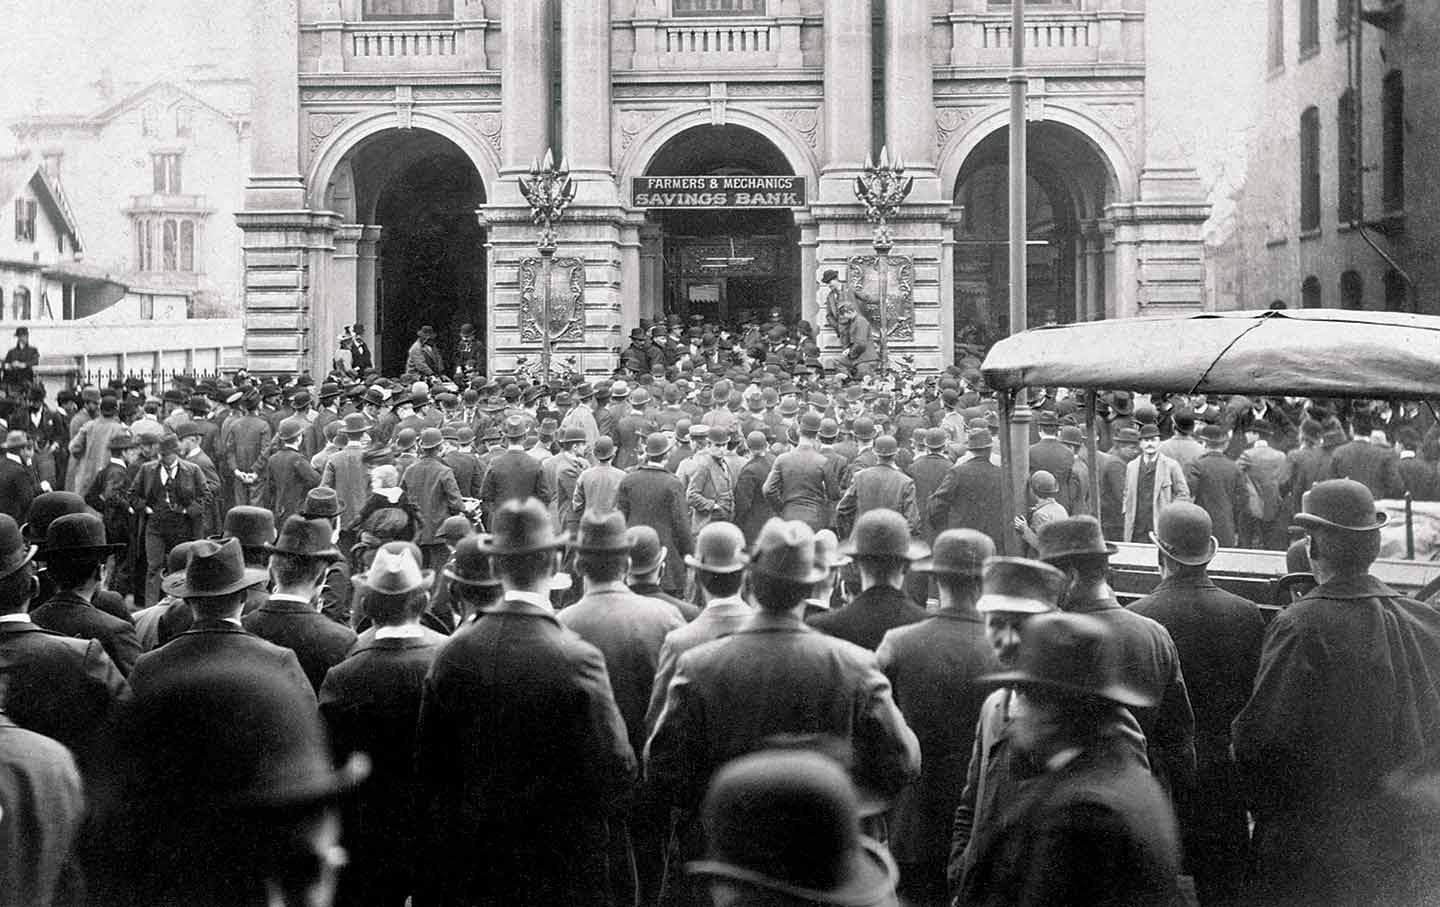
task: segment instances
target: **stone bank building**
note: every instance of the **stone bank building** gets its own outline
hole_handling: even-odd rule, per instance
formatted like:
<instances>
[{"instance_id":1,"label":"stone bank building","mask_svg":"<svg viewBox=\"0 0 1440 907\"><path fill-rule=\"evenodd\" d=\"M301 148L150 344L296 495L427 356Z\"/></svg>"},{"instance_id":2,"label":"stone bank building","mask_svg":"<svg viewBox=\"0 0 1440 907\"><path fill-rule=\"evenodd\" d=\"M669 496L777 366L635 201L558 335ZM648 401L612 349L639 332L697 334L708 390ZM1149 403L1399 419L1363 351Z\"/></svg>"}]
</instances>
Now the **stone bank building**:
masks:
<instances>
[{"instance_id":1,"label":"stone bank building","mask_svg":"<svg viewBox=\"0 0 1440 907\"><path fill-rule=\"evenodd\" d=\"M890 291L892 347L928 369L950 362L956 342L991 339L1007 331L1007 76L1013 39L1025 41L1029 80L1029 319L1032 324L1201 309L1204 303L1201 228L1209 212L1194 164L1163 124L1187 114L1166 81L1149 76L1147 50L1174 43L1176 4L1133 0L1030 0L1023 36L1012 35L1008 2L977 0L257 0L253 24L255 94L250 172L243 204L245 357L253 371L326 370L342 324L366 324L384 371L396 372L419 325L434 324L444 346L467 321L484 336L492 373L538 353L540 329L557 338L556 354L591 372L608 371L638 321L674 313L727 317L749 313L822 323L814 308L818 275L835 267L862 303L876 304L871 227L853 189L864 160L883 146L902 160L915 186L896 220ZM516 181L549 149L567 162L578 191L559 223L550 323L541 325L535 226Z\"/></svg>"}]
</instances>

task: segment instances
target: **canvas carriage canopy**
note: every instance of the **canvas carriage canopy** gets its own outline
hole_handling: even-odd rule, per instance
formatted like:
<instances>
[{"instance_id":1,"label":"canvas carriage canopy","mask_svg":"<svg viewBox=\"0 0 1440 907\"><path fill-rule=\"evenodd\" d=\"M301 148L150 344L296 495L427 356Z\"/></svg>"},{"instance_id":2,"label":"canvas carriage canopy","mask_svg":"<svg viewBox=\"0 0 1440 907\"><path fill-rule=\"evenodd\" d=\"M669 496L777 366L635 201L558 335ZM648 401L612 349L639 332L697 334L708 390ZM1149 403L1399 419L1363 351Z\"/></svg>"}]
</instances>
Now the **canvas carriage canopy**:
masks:
<instances>
[{"instance_id":1,"label":"canvas carriage canopy","mask_svg":"<svg viewBox=\"0 0 1440 907\"><path fill-rule=\"evenodd\" d=\"M1116 319L1036 328L996 342L982 363L982 373L991 387L1005 391L1023 387L1117 388L1156 393L1375 398L1440 398L1440 317L1410 314L1324 309L1212 312L1185 317Z\"/></svg>"}]
</instances>

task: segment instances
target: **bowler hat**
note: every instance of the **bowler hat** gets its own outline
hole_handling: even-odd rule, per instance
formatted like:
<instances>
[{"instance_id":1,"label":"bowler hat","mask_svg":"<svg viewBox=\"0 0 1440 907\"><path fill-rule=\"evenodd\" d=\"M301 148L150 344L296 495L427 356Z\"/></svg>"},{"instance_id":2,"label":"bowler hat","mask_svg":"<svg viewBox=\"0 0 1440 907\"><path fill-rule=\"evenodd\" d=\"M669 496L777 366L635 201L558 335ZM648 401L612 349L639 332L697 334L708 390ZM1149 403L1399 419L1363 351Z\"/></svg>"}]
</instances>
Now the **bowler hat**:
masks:
<instances>
[{"instance_id":1,"label":"bowler hat","mask_svg":"<svg viewBox=\"0 0 1440 907\"><path fill-rule=\"evenodd\" d=\"M646 438L646 459L655 459L669 452L674 444L673 439L667 434L660 432L653 432Z\"/></svg>"},{"instance_id":2,"label":"bowler hat","mask_svg":"<svg viewBox=\"0 0 1440 907\"><path fill-rule=\"evenodd\" d=\"M983 533L969 529L951 529L943 532L935 539L930 556L913 563L911 569L917 572L927 572L937 574L978 577L982 575L986 560L994 556L995 548L993 540Z\"/></svg>"},{"instance_id":3,"label":"bowler hat","mask_svg":"<svg viewBox=\"0 0 1440 907\"><path fill-rule=\"evenodd\" d=\"M184 572L168 576L162 582L162 588L167 594L181 598L211 597L227 595L268 581L269 575L266 569L245 567L240 543L235 539L216 540L202 539L192 544Z\"/></svg>"},{"instance_id":4,"label":"bowler hat","mask_svg":"<svg viewBox=\"0 0 1440 907\"><path fill-rule=\"evenodd\" d=\"M43 547L50 523L64 515L77 513L92 512L81 496L73 492L63 491L43 492L33 499L27 513L27 522L20 528L26 541Z\"/></svg>"},{"instance_id":5,"label":"bowler hat","mask_svg":"<svg viewBox=\"0 0 1440 907\"><path fill-rule=\"evenodd\" d=\"M993 439L988 429L975 429L967 432L966 449L971 451L982 450L990 450L993 446Z\"/></svg>"},{"instance_id":6,"label":"bowler hat","mask_svg":"<svg viewBox=\"0 0 1440 907\"><path fill-rule=\"evenodd\" d=\"M634 575L643 575L654 571L659 567L664 551L657 532L653 527L646 525L631 526L626 532L631 545L630 553L631 561L629 572Z\"/></svg>"},{"instance_id":7,"label":"bowler hat","mask_svg":"<svg viewBox=\"0 0 1440 907\"><path fill-rule=\"evenodd\" d=\"M342 390L336 382L323 382L318 393L319 399L323 401L336 398L342 394Z\"/></svg>"},{"instance_id":8,"label":"bowler hat","mask_svg":"<svg viewBox=\"0 0 1440 907\"><path fill-rule=\"evenodd\" d=\"M37 545L27 543L14 519L7 514L0 514L0 578L8 577L34 558L37 551Z\"/></svg>"},{"instance_id":9,"label":"bowler hat","mask_svg":"<svg viewBox=\"0 0 1440 907\"><path fill-rule=\"evenodd\" d=\"M898 444L895 438L890 435L881 435L874 441L874 450L877 457L884 459L888 459L897 456L898 452Z\"/></svg>"},{"instance_id":10,"label":"bowler hat","mask_svg":"<svg viewBox=\"0 0 1440 907\"><path fill-rule=\"evenodd\" d=\"M744 553L745 539L740 529L730 522L716 521L705 525L695 538L695 554L685 556L685 564L704 572L722 574L734 573L743 570L748 561L748 556Z\"/></svg>"},{"instance_id":11,"label":"bowler hat","mask_svg":"<svg viewBox=\"0 0 1440 907\"><path fill-rule=\"evenodd\" d=\"M791 417L797 414L800 408L798 401L788 398L779 404L779 414L785 417Z\"/></svg>"},{"instance_id":12,"label":"bowler hat","mask_svg":"<svg viewBox=\"0 0 1440 907\"><path fill-rule=\"evenodd\" d=\"M1038 412L1036 419L1036 426L1054 428L1059 426L1059 421L1058 414L1052 410L1043 409Z\"/></svg>"},{"instance_id":13,"label":"bowler hat","mask_svg":"<svg viewBox=\"0 0 1440 907\"><path fill-rule=\"evenodd\" d=\"M839 763L820 752L799 749L762 751L737 758L717 771L702 806L702 822L709 847L706 859L686 864L687 871L697 876L726 880L747 890L761 890L790 903L853 905L878 905L892 900L898 872L885 848L861 834L861 801L853 782Z\"/></svg>"},{"instance_id":14,"label":"bowler hat","mask_svg":"<svg viewBox=\"0 0 1440 907\"><path fill-rule=\"evenodd\" d=\"M519 416L511 416L506 418L503 424L503 431L505 438L510 439L523 438L527 432L527 426L525 420Z\"/></svg>"},{"instance_id":15,"label":"bowler hat","mask_svg":"<svg viewBox=\"0 0 1440 907\"><path fill-rule=\"evenodd\" d=\"M435 532L436 540L442 540L454 545L464 538L475 533L475 529L469 518L463 514L454 514L443 520Z\"/></svg>"},{"instance_id":16,"label":"bowler hat","mask_svg":"<svg viewBox=\"0 0 1440 907\"><path fill-rule=\"evenodd\" d=\"M797 520L785 521L772 517L761 529L752 553L751 571L771 578L798 584L813 584L826 577L828 571L820 569L815 564L815 538L813 530L805 523Z\"/></svg>"},{"instance_id":17,"label":"bowler hat","mask_svg":"<svg viewBox=\"0 0 1440 907\"><path fill-rule=\"evenodd\" d=\"M126 547L123 543L107 543L105 527L100 517L92 512L82 512L63 515L51 522L47 529L45 543L47 556L62 554L90 554L101 555Z\"/></svg>"},{"instance_id":18,"label":"bowler hat","mask_svg":"<svg viewBox=\"0 0 1440 907\"><path fill-rule=\"evenodd\" d=\"M801 416L798 428L801 433L818 435L823 423L822 417L818 413L812 412L807 412Z\"/></svg>"},{"instance_id":19,"label":"bowler hat","mask_svg":"<svg viewBox=\"0 0 1440 907\"><path fill-rule=\"evenodd\" d=\"M1068 425L1061 427L1059 435L1059 440L1066 445L1077 448L1083 446L1085 442L1085 435L1078 426Z\"/></svg>"},{"instance_id":20,"label":"bowler hat","mask_svg":"<svg viewBox=\"0 0 1440 907\"><path fill-rule=\"evenodd\" d=\"M286 442L298 439L305 432L306 424L302 419L291 417L281 421L277 430L277 436L281 441Z\"/></svg>"},{"instance_id":21,"label":"bowler hat","mask_svg":"<svg viewBox=\"0 0 1440 907\"><path fill-rule=\"evenodd\" d=\"M1049 562L1076 556L1109 556L1118 550L1114 544L1105 541L1098 520L1087 514L1053 521L1042 526L1038 533L1039 559Z\"/></svg>"},{"instance_id":22,"label":"bowler hat","mask_svg":"<svg viewBox=\"0 0 1440 907\"><path fill-rule=\"evenodd\" d=\"M628 385L625 381L616 381L611 386L609 392L611 399L619 400L628 397L630 393L630 389Z\"/></svg>"},{"instance_id":23,"label":"bowler hat","mask_svg":"<svg viewBox=\"0 0 1440 907\"><path fill-rule=\"evenodd\" d=\"M948 437L944 429L938 428L933 428L926 431L924 435L924 441L925 445L928 450L942 450L946 448L948 443ZM990 445L988 431L986 432L987 446Z\"/></svg>"},{"instance_id":24,"label":"bowler hat","mask_svg":"<svg viewBox=\"0 0 1440 907\"><path fill-rule=\"evenodd\" d=\"M418 444L420 448L424 450L431 450L441 446L444 442L443 432L438 428L432 427L427 427L420 432Z\"/></svg>"},{"instance_id":25,"label":"bowler hat","mask_svg":"<svg viewBox=\"0 0 1440 907\"><path fill-rule=\"evenodd\" d=\"M818 429L818 437L824 441L833 441L839 436L839 426L836 420L829 418L823 418Z\"/></svg>"},{"instance_id":26,"label":"bowler hat","mask_svg":"<svg viewBox=\"0 0 1440 907\"><path fill-rule=\"evenodd\" d=\"M358 435L370 430L374 426L364 413L356 412L345 415L342 425L342 430L348 435Z\"/></svg>"},{"instance_id":27,"label":"bowler hat","mask_svg":"<svg viewBox=\"0 0 1440 907\"><path fill-rule=\"evenodd\" d=\"M638 407L642 407L651 402L651 393L643 387L638 387L630 396L631 405Z\"/></svg>"},{"instance_id":28,"label":"bowler hat","mask_svg":"<svg viewBox=\"0 0 1440 907\"><path fill-rule=\"evenodd\" d=\"M592 452L597 461L605 462L613 459L615 452L615 448L613 440L607 436L601 436L596 442Z\"/></svg>"},{"instance_id":29,"label":"bowler hat","mask_svg":"<svg viewBox=\"0 0 1440 907\"><path fill-rule=\"evenodd\" d=\"M862 514L857 520L848 541L841 546L841 552L852 556L900 559L914 561L924 557L930 553L927 544L911 538L907 520L897 512L889 509L873 509Z\"/></svg>"},{"instance_id":30,"label":"bowler hat","mask_svg":"<svg viewBox=\"0 0 1440 907\"><path fill-rule=\"evenodd\" d=\"M829 529L823 529L815 534L815 563L817 568L827 572L833 569L851 564L853 559L839 552L839 541L835 533Z\"/></svg>"},{"instance_id":31,"label":"bowler hat","mask_svg":"<svg viewBox=\"0 0 1440 907\"><path fill-rule=\"evenodd\" d=\"M205 431L199 423L195 422L184 422L177 426L175 430L175 434L177 438L182 439L189 437L204 437Z\"/></svg>"},{"instance_id":32,"label":"bowler hat","mask_svg":"<svg viewBox=\"0 0 1440 907\"><path fill-rule=\"evenodd\" d=\"M571 426L561 430L558 440L561 445L587 442L587 437L584 428L577 426Z\"/></svg>"},{"instance_id":33,"label":"bowler hat","mask_svg":"<svg viewBox=\"0 0 1440 907\"><path fill-rule=\"evenodd\" d=\"M754 452L759 452L764 451L767 447L767 440L763 432L756 430L750 432L746 437L746 446L749 451Z\"/></svg>"},{"instance_id":34,"label":"bowler hat","mask_svg":"<svg viewBox=\"0 0 1440 907\"><path fill-rule=\"evenodd\" d=\"M346 504L339 497L335 490L327 486L318 486L309 491L298 513L307 518L331 519L336 517L346 509Z\"/></svg>"},{"instance_id":35,"label":"bowler hat","mask_svg":"<svg viewBox=\"0 0 1440 907\"><path fill-rule=\"evenodd\" d=\"M1159 437L1160 433L1157 425L1151 422L1147 422L1140 425L1138 432L1138 440L1154 439Z\"/></svg>"},{"instance_id":36,"label":"bowler hat","mask_svg":"<svg viewBox=\"0 0 1440 907\"><path fill-rule=\"evenodd\" d=\"M393 443L397 450L404 451L412 449L416 442L417 435L414 429L408 426L396 432L393 439Z\"/></svg>"},{"instance_id":37,"label":"bowler hat","mask_svg":"<svg viewBox=\"0 0 1440 907\"><path fill-rule=\"evenodd\" d=\"M1057 480L1052 473L1042 469L1032 473L1029 480L1030 487L1035 494L1040 497L1052 496L1058 493L1059 489Z\"/></svg>"},{"instance_id":38,"label":"bowler hat","mask_svg":"<svg viewBox=\"0 0 1440 907\"><path fill-rule=\"evenodd\" d=\"M1213 445L1222 445L1229 439L1229 432L1222 426L1216 423L1207 423L1197 432L1204 442Z\"/></svg>"},{"instance_id":39,"label":"bowler hat","mask_svg":"<svg viewBox=\"0 0 1440 907\"><path fill-rule=\"evenodd\" d=\"M1121 671L1119 645L1114 633L1103 621L1090 615L1056 612L1036 615L1022 626L1018 660L1015 669L981 677L985 685L1005 685L1040 690L1070 698L1097 699L1128 707L1142 708L1155 706L1155 698L1124 683Z\"/></svg>"},{"instance_id":40,"label":"bowler hat","mask_svg":"<svg viewBox=\"0 0 1440 907\"><path fill-rule=\"evenodd\" d=\"M272 553L324 560L338 560L343 556L333 544L333 530L328 520L311 518L298 514L291 514L285 521L274 544L265 548Z\"/></svg>"},{"instance_id":41,"label":"bowler hat","mask_svg":"<svg viewBox=\"0 0 1440 907\"><path fill-rule=\"evenodd\" d=\"M422 570L410 543L404 542L387 542L376 551L369 569L354 579L356 587L366 592L386 596L403 596L422 589L428 589L433 581L433 572Z\"/></svg>"},{"instance_id":42,"label":"bowler hat","mask_svg":"<svg viewBox=\"0 0 1440 907\"><path fill-rule=\"evenodd\" d=\"M492 528L493 533L481 549L492 555L516 555L552 550L567 544L567 534L555 534L552 520L544 505L534 498L523 500L511 500L502 505L494 518Z\"/></svg>"},{"instance_id":43,"label":"bowler hat","mask_svg":"<svg viewBox=\"0 0 1440 907\"><path fill-rule=\"evenodd\" d=\"M248 504L231 507L226 513L221 538L236 538L244 550L268 550L267 546L275 542L276 530L273 511Z\"/></svg>"},{"instance_id":44,"label":"bowler hat","mask_svg":"<svg viewBox=\"0 0 1440 907\"><path fill-rule=\"evenodd\" d=\"M1186 566L1199 566L1212 560L1218 548L1218 541L1212 534L1212 519L1204 508L1189 502L1179 501L1162 508L1156 519L1156 529L1150 532L1150 536L1160 550L1172 559Z\"/></svg>"},{"instance_id":45,"label":"bowler hat","mask_svg":"<svg viewBox=\"0 0 1440 907\"><path fill-rule=\"evenodd\" d=\"M572 550L582 553L619 553L628 552L633 546L626 533L626 519L619 511L612 510L598 513L588 512L580 520L577 536L570 546Z\"/></svg>"},{"instance_id":46,"label":"bowler hat","mask_svg":"<svg viewBox=\"0 0 1440 907\"><path fill-rule=\"evenodd\" d=\"M495 576L490 556L485 549L489 540L489 536L471 535L459 540L448 564L444 567L443 574L450 582L465 586L494 588L501 585L500 580Z\"/></svg>"},{"instance_id":47,"label":"bowler hat","mask_svg":"<svg viewBox=\"0 0 1440 907\"><path fill-rule=\"evenodd\" d=\"M864 417L859 417L854 420L852 432L858 440L864 441L873 440L876 436L876 428L872 419Z\"/></svg>"},{"instance_id":48,"label":"bowler hat","mask_svg":"<svg viewBox=\"0 0 1440 907\"><path fill-rule=\"evenodd\" d=\"M1388 515L1375 508L1373 494L1365 484L1349 479L1333 479L1315 483L1302 497L1302 512L1295 514L1294 523L1302 529L1320 526L1354 532L1366 532L1378 530L1388 524Z\"/></svg>"},{"instance_id":49,"label":"bowler hat","mask_svg":"<svg viewBox=\"0 0 1440 907\"><path fill-rule=\"evenodd\" d=\"M1065 574L1050 564L1031 559L1014 557L992 557L984 565L982 576L982 593L975 606L980 612L999 611L1027 614L1042 613L1055 609L1066 580Z\"/></svg>"},{"instance_id":50,"label":"bowler hat","mask_svg":"<svg viewBox=\"0 0 1440 907\"><path fill-rule=\"evenodd\" d=\"M108 449L112 451L129 449L135 447L137 443L129 430L116 432L110 439L108 443Z\"/></svg>"}]
</instances>

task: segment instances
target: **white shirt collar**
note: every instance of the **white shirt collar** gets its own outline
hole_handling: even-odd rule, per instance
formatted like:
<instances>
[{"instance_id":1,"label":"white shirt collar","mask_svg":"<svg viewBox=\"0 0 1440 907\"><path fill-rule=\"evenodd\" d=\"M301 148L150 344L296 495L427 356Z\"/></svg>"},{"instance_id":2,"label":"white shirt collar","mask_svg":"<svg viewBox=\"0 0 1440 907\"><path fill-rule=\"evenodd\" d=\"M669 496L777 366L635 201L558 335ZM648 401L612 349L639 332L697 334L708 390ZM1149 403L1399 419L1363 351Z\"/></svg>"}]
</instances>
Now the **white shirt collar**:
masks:
<instances>
[{"instance_id":1,"label":"white shirt collar","mask_svg":"<svg viewBox=\"0 0 1440 907\"><path fill-rule=\"evenodd\" d=\"M424 628L418 624L405 624L403 625L378 627L374 634L374 639L399 638L421 638L424 634Z\"/></svg>"},{"instance_id":2,"label":"white shirt collar","mask_svg":"<svg viewBox=\"0 0 1440 907\"><path fill-rule=\"evenodd\" d=\"M283 593L269 593L269 601L283 601L296 602L304 605L313 608L314 604L313 600L302 598L295 595Z\"/></svg>"},{"instance_id":3,"label":"white shirt collar","mask_svg":"<svg viewBox=\"0 0 1440 907\"><path fill-rule=\"evenodd\" d=\"M110 463L124 467L127 465L123 459L115 457L111 457L109 461Z\"/></svg>"},{"instance_id":4,"label":"white shirt collar","mask_svg":"<svg viewBox=\"0 0 1440 907\"><path fill-rule=\"evenodd\" d=\"M19 623L30 623L31 619L28 613L24 612L0 614L0 623L12 622Z\"/></svg>"},{"instance_id":5,"label":"white shirt collar","mask_svg":"<svg viewBox=\"0 0 1440 907\"><path fill-rule=\"evenodd\" d=\"M503 600L521 602L533 605L549 613L554 612L548 593L539 593L520 590L513 590L504 592Z\"/></svg>"}]
</instances>

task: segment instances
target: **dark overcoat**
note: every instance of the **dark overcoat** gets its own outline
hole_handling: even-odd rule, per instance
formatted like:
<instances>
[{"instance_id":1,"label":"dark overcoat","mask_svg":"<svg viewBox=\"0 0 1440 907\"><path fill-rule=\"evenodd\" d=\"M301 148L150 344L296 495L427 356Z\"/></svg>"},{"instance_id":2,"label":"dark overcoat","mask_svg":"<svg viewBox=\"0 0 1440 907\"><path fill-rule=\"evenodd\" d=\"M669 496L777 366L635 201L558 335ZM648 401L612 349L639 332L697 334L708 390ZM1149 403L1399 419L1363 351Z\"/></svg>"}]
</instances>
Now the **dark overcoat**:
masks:
<instances>
[{"instance_id":1,"label":"dark overcoat","mask_svg":"<svg viewBox=\"0 0 1440 907\"><path fill-rule=\"evenodd\" d=\"M311 687L318 693L327 671L344 660L357 638L353 631L322 614L313 607L293 600L270 598L261 607L241 618L244 629L260 638L293 651Z\"/></svg>"},{"instance_id":2,"label":"dark overcoat","mask_svg":"<svg viewBox=\"0 0 1440 907\"><path fill-rule=\"evenodd\" d=\"M139 644L133 623L101 611L83 598L67 592L59 592L31 613L31 620L39 626L68 637L99 640L107 653L123 675L128 676L140 654Z\"/></svg>"},{"instance_id":3,"label":"dark overcoat","mask_svg":"<svg viewBox=\"0 0 1440 907\"><path fill-rule=\"evenodd\" d=\"M684 482L663 467L647 463L628 474L621 482L617 494L616 507L625 517L629 526L647 525L655 530L663 547L669 551L660 584L668 591L679 592L684 588L685 566L682 558L694 549Z\"/></svg>"}]
</instances>

